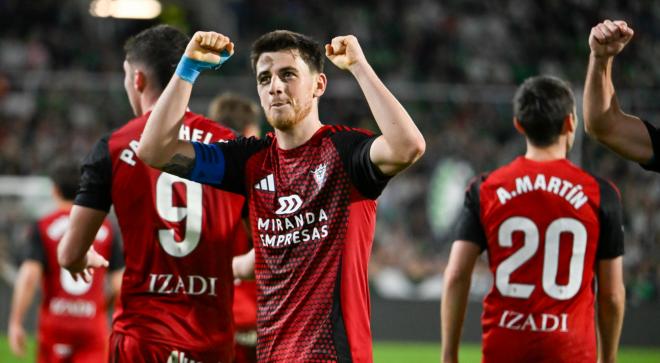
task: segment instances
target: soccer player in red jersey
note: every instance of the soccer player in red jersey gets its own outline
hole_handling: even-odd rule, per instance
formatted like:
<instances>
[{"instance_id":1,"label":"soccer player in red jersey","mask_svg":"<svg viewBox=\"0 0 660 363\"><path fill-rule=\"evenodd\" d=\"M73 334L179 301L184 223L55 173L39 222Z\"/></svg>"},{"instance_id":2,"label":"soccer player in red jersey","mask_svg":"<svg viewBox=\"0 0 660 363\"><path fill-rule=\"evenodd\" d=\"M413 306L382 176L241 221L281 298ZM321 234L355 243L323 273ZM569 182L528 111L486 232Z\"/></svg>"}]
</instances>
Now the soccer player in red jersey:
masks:
<instances>
[{"instance_id":1,"label":"soccer player in red jersey","mask_svg":"<svg viewBox=\"0 0 660 363\"><path fill-rule=\"evenodd\" d=\"M612 80L612 68L614 57L621 52L634 35L634 31L622 20L615 21L606 20L592 28L589 38L589 45L591 50L584 91L584 110L585 128L588 134L593 137L624 158L640 163L643 168L660 173L660 130L654 125L635 116L624 113L620 108Z\"/></svg>"},{"instance_id":2,"label":"soccer player in red jersey","mask_svg":"<svg viewBox=\"0 0 660 363\"><path fill-rule=\"evenodd\" d=\"M32 228L24 262L20 267L13 294L8 333L11 351L18 356L25 356L25 333L23 327L24 316L32 302L37 286L41 281L43 294L39 314L37 339L38 343L38 351L37 362L49 363L58 362L101 362L107 358L109 332L108 325L107 306L112 299L108 299L104 290L105 270L97 272L90 281L74 281L71 275L60 267L57 262L57 246L69 223L69 215L78 185L78 166L73 160L64 158L56 160L49 175L54 184L53 195L57 206L57 210L41 218ZM112 296L118 295L123 265L121 246L108 220L102 220L101 225L93 239L93 244L97 252L109 262Z\"/></svg>"},{"instance_id":3,"label":"soccer player in red jersey","mask_svg":"<svg viewBox=\"0 0 660 363\"><path fill-rule=\"evenodd\" d=\"M234 287L233 315L235 327L234 363L256 363L256 358L257 296L255 280L236 279ZM246 98L237 95L225 93L213 99L209 107L208 114L209 118L236 131L244 137L259 137L261 132L259 122L259 109L257 104ZM237 243L234 250L235 255L240 256L250 252L252 245L248 239L243 239L241 243ZM249 234L249 221L244 220L246 229Z\"/></svg>"},{"instance_id":4,"label":"soccer player in red jersey","mask_svg":"<svg viewBox=\"0 0 660 363\"><path fill-rule=\"evenodd\" d=\"M457 362L459 343L473 268L480 253L487 251L489 265L494 277L494 286L485 298L482 319L482 362L529 362L568 363L597 362L597 336L594 324L594 294L598 304L598 329L602 362L615 362L623 318L625 294L622 278L623 235L622 228L622 213L618 191L611 183L585 172L565 158L574 141L577 123L573 93L566 83L553 77L535 77L527 80L519 88L514 99L514 126L527 140L527 153L495 171L477 176L467 188L463 211L457 224L457 235L452 247L444 278L445 283L442 298L442 362Z\"/></svg>"},{"instance_id":5,"label":"soccer player in red jersey","mask_svg":"<svg viewBox=\"0 0 660 363\"><path fill-rule=\"evenodd\" d=\"M126 269L123 279L119 307L113 319L110 353L110 362L230 362L233 349L233 327L231 309L233 286L232 261L234 244L247 237L241 222L244 197L206 186L148 167L136 155L139 140L149 114L172 74L189 38L174 28L162 25L145 30L126 42L125 79L124 86L136 117L98 142L84 163L80 188L72 212L71 227L63 239L59 252L59 262L75 274L84 277L90 268L102 266L105 262L89 246L92 236L112 205L117 216L124 243ZM208 119L184 109L174 137L202 143L226 141L235 137L233 132Z\"/></svg>"},{"instance_id":6,"label":"soccer player in red jersey","mask_svg":"<svg viewBox=\"0 0 660 363\"><path fill-rule=\"evenodd\" d=\"M335 37L326 47L326 56L339 68L350 71L357 80L383 135L377 135L343 126L323 125L318 115L318 103L326 88L327 79L323 71L323 54L321 46L309 37L293 32L279 30L262 35L253 45L251 57L261 104L274 132L263 139L243 138L225 143L206 144L182 141L174 138L189 99L195 77L204 69L215 68L233 53L233 45L227 37L213 32L197 32L189 44L176 72L153 110L141 139L138 154L147 163L163 170L172 170L174 165L179 176L245 195L249 201L249 215L255 247L255 270L258 292L258 334L257 357L259 362L372 362L367 266L375 227L376 199L390 178L417 160L424 153L425 141L411 118L372 70L354 36Z\"/></svg>"}]
</instances>

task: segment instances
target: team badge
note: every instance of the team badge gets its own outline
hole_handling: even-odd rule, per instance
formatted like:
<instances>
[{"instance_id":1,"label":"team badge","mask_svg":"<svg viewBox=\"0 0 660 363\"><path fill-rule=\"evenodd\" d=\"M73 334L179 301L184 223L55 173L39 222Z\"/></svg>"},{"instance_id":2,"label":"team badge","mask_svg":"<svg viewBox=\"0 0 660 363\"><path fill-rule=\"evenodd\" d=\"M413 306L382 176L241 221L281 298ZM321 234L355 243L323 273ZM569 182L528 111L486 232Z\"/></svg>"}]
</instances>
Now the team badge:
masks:
<instances>
[{"instance_id":1,"label":"team badge","mask_svg":"<svg viewBox=\"0 0 660 363\"><path fill-rule=\"evenodd\" d=\"M326 178L326 174L327 166L325 163L317 166L316 169L312 170L311 172L313 175L316 182L320 189L321 186L322 187L325 182Z\"/></svg>"}]
</instances>

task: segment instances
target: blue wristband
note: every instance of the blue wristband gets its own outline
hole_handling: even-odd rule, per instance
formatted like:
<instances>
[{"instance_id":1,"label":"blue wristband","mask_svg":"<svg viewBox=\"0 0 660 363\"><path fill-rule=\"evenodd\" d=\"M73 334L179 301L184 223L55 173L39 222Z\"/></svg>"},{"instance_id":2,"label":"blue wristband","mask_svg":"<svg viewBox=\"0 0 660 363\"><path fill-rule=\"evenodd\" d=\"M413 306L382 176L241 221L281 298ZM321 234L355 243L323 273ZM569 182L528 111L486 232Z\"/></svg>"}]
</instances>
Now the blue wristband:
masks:
<instances>
[{"instance_id":1,"label":"blue wristband","mask_svg":"<svg viewBox=\"0 0 660 363\"><path fill-rule=\"evenodd\" d=\"M220 54L220 62L216 64L197 60L188 57L183 55L174 73L184 80L194 85L196 79L202 71L209 69L217 70L225 62L232 56L225 49Z\"/></svg>"}]
</instances>

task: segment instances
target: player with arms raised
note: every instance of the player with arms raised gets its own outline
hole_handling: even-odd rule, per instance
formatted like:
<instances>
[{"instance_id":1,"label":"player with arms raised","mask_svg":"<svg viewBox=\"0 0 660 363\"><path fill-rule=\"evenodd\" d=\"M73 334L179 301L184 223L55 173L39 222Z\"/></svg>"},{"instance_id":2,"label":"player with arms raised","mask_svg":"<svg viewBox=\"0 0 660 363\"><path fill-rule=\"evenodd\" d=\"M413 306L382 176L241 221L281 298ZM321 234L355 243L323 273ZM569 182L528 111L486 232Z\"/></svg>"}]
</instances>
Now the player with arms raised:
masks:
<instances>
[{"instance_id":1,"label":"player with arms raised","mask_svg":"<svg viewBox=\"0 0 660 363\"><path fill-rule=\"evenodd\" d=\"M98 142L84 163L81 185L72 213L71 227L63 239L59 252L60 263L75 274L85 274L90 267L98 267L104 263L89 246L91 238L112 204L123 236L126 265L119 308L114 318L111 342L111 362L230 362L233 348L233 328L231 312L233 276L231 265L234 244L246 236L241 220L244 198L236 194L228 193L150 168L136 157L138 141L152 109L172 74L189 38L170 26L158 26L147 29L127 41L124 86L136 117ZM184 109L179 116L180 123L173 137L204 143L230 140L235 137L233 132L208 119Z\"/></svg>"},{"instance_id":2,"label":"player with arms raised","mask_svg":"<svg viewBox=\"0 0 660 363\"><path fill-rule=\"evenodd\" d=\"M442 297L442 362L457 362L460 336L474 264L483 251L488 251L488 261L496 283L484 300L482 349L484 362L539 362L565 363L597 361L597 336L594 324L594 294L597 290L598 326L601 362L615 362L623 318L625 294L622 278L623 238L620 199L616 189L611 183L585 172L566 159L574 139L577 123L573 93L565 82L551 77L535 77L527 80L519 87L514 99L514 126L527 139L527 153L505 166L475 178L466 191L464 208L457 226L457 234L444 276L445 285Z\"/></svg>"},{"instance_id":3,"label":"player with arms raised","mask_svg":"<svg viewBox=\"0 0 660 363\"><path fill-rule=\"evenodd\" d=\"M251 58L262 108L275 132L260 140L252 138L208 145L180 141L175 136L191 93L195 77L204 69L215 68L233 52L233 45L227 37L214 32L197 32L188 46L177 71L151 114L137 153L146 163L168 171L168 165L176 164L178 175L245 195L249 200L249 215L255 243L255 271L258 289L258 342L257 353L259 362L372 362L367 273L367 265L375 227L376 199L390 178L417 160L426 146L423 137L405 110L383 84L368 63L355 36L336 37L326 47L326 56L340 68L350 71L358 81L382 134L378 136L368 132L347 127L323 125L318 115L318 103L326 88L327 79L323 71L323 54L321 46L307 36L288 31L274 31L261 36L253 45Z\"/></svg>"},{"instance_id":4,"label":"player with arms raised","mask_svg":"<svg viewBox=\"0 0 660 363\"><path fill-rule=\"evenodd\" d=\"M654 125L635 116L624 113L619 105L612 79L612 70L614 57L619 54L633 37L634 31L623 21L619 20L615 21L606 20L592 28L589 38L590 53L589 62L584 91L584 110L585 128L588 134L593 137L624 158L640 163L643 168L660 173L660 131Z\"/></svg>"}]
</instances>

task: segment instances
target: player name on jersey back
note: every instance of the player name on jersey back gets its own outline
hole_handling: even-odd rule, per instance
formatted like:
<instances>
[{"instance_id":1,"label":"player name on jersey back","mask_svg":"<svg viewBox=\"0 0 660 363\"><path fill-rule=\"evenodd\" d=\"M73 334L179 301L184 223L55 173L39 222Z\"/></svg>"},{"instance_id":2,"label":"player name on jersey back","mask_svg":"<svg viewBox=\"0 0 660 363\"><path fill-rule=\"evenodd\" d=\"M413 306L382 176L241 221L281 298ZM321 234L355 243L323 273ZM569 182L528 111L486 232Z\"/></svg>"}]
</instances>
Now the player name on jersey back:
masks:
<instances>
[{"instance_id":1,"label":"player name on jersey back","mask_svg":"<svg viewBox=\"0 0 660 363\"><path fill-rule=\"evenodd\" d=\"M579 184L575 184L567 180L554 176L547 177L540 173L535 175L526 175L515 178L515 186L508 190L504 187L499 187L496 191L498 199L501 205L505 205L509 201L517 197L533 191L543 191L552 193L564 199L577 210L588 202L589 198L583 191L583 186Z\"/></svg>"},{"instance_id":2,"label":"player name on jersey back","mask_svg":"<svg viewBox=\"0 0 660 363\"><path fill-rule=\"evenodd\" d=\"M213 133L211 132L191 127L186 125L182 125L179 131L179 139L187 141L202 142L206 144L210 143L213 139ZM134 167L137 161L135 160L139 144L138 140L133 139L128 143L127 147L122 150L119 156L120 160Z\"/></svg>"}]
</instances>

